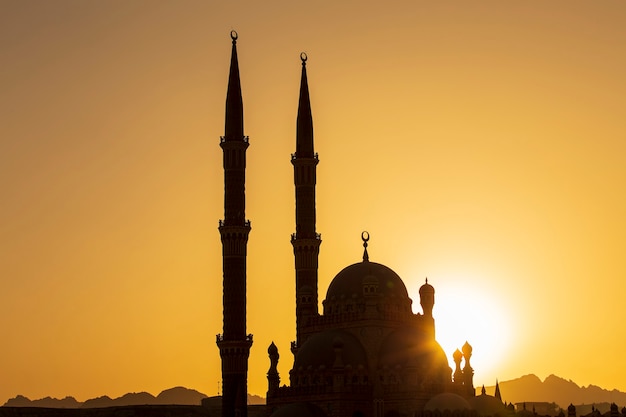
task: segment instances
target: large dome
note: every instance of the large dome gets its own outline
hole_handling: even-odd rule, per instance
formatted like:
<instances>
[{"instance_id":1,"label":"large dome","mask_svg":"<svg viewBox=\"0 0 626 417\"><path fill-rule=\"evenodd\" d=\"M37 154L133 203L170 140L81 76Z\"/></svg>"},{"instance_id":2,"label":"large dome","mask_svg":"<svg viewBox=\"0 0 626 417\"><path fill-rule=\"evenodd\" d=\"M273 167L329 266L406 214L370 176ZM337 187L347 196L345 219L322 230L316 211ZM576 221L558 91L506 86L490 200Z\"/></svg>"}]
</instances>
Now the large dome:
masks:
<instances>
[{"instance_id":1,"label":"large dome","mask_svg":"<svg viewBox=\"0 0 626 417\"><path fill-rule=\"evenodd\" d=\"M425 411L438 411L443 412L447 410L451 412L469 410L471 409L471 407L467 400L455 393L445 392L437 395L430 399L426 404L424 408Z\"/></svg>"},{"instance_id":2,"label":"large dome","mask_svg":"<svg viewBox=\"0 0 626 417\"><path fill-rule=\"evenodd\" d=\"M348 266L337 274L331 283L327 291L326 300L337 300L343 298L351 298L355 296L361 296L371 288L375 288L378 295L393 297L400 301L411 301L406 288L400 277L391 269L384 265L374 262L365 261Z\"/></svg>"},{"instance_id":3,"label":"large dome","mask_svg":"<svg viewBox=\"0 0 626 417\"><path fill-rule=\"evenodd\" d=\"M367 355L359 340L352 334L346 331L340 330L330 330L310 336L298 350L295 357L294 368L295 371L306 370L331 369L338 359L343 366L351 365L354 369L361 368L366 369L368 366Z\"/></svg>"},{"instance_id":4,"label":"large dome","mask_svg":"<svg viewBox=\"0 0 626 417\"><path fill-rule=\"evenodd\" d=\"M395 331L386 337L381 348L379 356L379 366L382 368L394 369L396 368L403 369L407 367L417 367L422 375L427 376L434 382L444 381L449 380L452 371L449 366L447 358L444 351L436 340L418 329L403 328Z\"/></svg>"}]
</instances>

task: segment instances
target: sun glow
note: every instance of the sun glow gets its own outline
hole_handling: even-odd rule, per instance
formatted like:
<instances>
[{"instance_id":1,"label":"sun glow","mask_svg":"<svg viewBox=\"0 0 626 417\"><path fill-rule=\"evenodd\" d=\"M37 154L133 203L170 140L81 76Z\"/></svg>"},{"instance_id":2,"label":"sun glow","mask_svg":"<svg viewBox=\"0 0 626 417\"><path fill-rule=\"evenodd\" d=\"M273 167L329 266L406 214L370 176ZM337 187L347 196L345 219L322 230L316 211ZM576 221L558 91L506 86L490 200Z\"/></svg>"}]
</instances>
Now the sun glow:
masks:
<instances>
[{"instance_id":1,"label":"sun glow","mask_svg":"<svg viewBox=\"0 0 626 417\"><path fill-rule=\"evenodd\" d=\"M456 283L454 287L432 283L435 287L435 305L433 311L436 328L436 339L444 350L449 359L452 370L455 366L452 357L453 352L457 349L461 350L462 345L467 341L474 348L470 362L475 372L474 385L493 384L498 376L499 366L508 355L511 344L513 326L511 320L502 304L494 294L490 294L483 288L478 289L470 286ZM419 295L415 302L419 303Z\"/></svg>"}]
</instances>

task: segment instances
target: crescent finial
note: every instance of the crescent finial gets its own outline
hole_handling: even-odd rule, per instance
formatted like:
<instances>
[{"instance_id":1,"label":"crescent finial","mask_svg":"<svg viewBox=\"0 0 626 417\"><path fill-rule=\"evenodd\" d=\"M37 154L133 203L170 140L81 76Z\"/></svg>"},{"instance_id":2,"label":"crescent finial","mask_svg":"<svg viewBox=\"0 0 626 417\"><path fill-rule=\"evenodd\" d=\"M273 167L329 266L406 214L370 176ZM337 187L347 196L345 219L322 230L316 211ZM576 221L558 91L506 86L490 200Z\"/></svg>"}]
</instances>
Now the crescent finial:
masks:
<instances>
[{"instance_id":1,"label":"crescent finial","mask_svg":"<svg viewBox=\"0 0 626 417\"><path fill-rule=\"evenodd\" d=\"M301 52L300 57L302 61L303 65L305 65L308 58L307 54L305 53L307 52Z\"/></svg>"},{"instance_id":2,"label":"crescent finial","mask_svg":"<svg viewBox=\"0 0 626 417\"><path fill-rule=\"evenodd\" d=\"M361 237L363 241L364 252L363 256L363 260L364 262L368 262L369 260L369 256L367 250L368 244L367 242L369 241L370 237L368 232L367 231L363 231L361 235Z\"/></svg>"},{"instance_id":3,"label":"crescent finial","mask_svg":"<svg viewBox=\"0 0 626 417\"><path fill-rule=\"evenodd\" d=\"M230 36L234 43L238 38L238 34L235 30L231 30L230 35Z\"/></svg>"}]
</instances>

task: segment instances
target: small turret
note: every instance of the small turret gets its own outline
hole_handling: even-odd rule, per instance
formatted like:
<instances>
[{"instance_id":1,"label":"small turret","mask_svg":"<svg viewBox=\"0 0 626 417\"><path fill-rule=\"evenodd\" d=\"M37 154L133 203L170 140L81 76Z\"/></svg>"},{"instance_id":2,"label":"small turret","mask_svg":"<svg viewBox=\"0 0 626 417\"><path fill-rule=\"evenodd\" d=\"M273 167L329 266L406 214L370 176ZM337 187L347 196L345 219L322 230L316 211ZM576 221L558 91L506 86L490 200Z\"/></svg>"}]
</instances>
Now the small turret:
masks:
<instances>
[{"instance_id":1,"label":"small turret","mask_svg":"<svg viewBox=\"0 0 626 417\"><path fill-rule=\"evenodd\" d=\"M268 384L268 388L267 397L270 398L276 394L280 385L280 377L277 368L279 357L278 349L273 341L268 348L268 354L270 361L270 367L267 374Z\"/></svg>"},{"instance_id":2,"label":"small turret","mask_svg":"<svg viewBox=\"0 0 626 417\"><path fill-rule=\"evenodd\" d=\"M475 390L473 384L473 376L474 372L472 366L471 368L470 359L472 355L472 346L466 341L462 348L463 355L465 360L465 365L463 369L464 381L465 390L468 395L473 396L475 395Z\"/></svg>"},{"instance_id":3,"label":"small turret","mask_svg":"<svg viewBox=\"0 0 626 417\"><path fill-rule=\"evenodd\" d=\"M420 304L422 308L423 314L423 318L422 316L424 326L423 327L426 333L434 339L435 337L435 323L432 312L434 306L435 290L433 286L428 283L428 278L425 279L425 284L421 286L419 290L420 300Z\"/></svg>"},{"instance_id":4,"label":"small turret","mask_svg":"<svg viewBox=\"0 0 626 417\"><path fill-rule=\"evenodd\" d=\"M462 385L463 383L463 372L461 369L461 363L463 356L462 352L458 349L457 348L453 354L453 359L455 363L455 371L453 375L453 380L456 385Z\"/></svg>"},{"instance_id":5,"label":"small turret","mask_svg":"<svg viewBox=\"0 0 626 417\"><path fill-rule=\"evenodd\" d=\"M419 291L420 299L420 303L422 307L423 312L426 317L432 317L432 312L434 305L435 300L434 299L435 291L434 287L428 284L428 278L425 279L425 284L420 287Z\"/></svg>"},{"instance_id":6,"label":"small turret","mask_svg":"<svg viewBox=\"0 0 626 417\"><path fill-rule=\"evenodd\" d=\"M567 417L576 417L576 407L574 404L570 403L569 407L567 407Z\"/></svg>"}]
</instances>

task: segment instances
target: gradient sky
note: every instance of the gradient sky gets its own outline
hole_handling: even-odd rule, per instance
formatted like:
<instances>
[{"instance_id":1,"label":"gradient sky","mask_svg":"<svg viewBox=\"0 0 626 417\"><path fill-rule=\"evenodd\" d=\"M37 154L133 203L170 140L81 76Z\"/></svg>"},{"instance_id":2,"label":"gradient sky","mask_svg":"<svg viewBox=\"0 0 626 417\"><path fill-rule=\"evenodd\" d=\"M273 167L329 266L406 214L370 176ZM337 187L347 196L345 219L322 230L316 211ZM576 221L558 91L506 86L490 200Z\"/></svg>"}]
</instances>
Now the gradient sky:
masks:
<instances>
[{"instance_id":1,"label":"gradient sky","mask_svg":"<svg viewBox=\"0 0 626 417\"><path fill-rule=\"evenodd\" d=\"M543 378L552 373L578 382L626 391L626 363L623 359L626 281L626 1L476 1L260 1L56 0L1 0L0 5L0 247L0 404L19 393L31 398L75 396L79 400L136 391L157 392L180 384L215 396L221 376L215 335L222 330L221 245L217 225L223 214L223 177L219 136L224 134L224 108L230 49L229 30L237 29L248 148L247 217L253 222L248 249L248 329L255 337L249 364L249 393L266 395L267 347L273 340L279 347L281 380L288 383L289 342L295 338L294 272L290 235L294 230L294 189L290 154L294 152L301 51L306 51L319 166L317 194L318 230L322 235L320 262L320 302L336 272L362 258L360 232L368 230L370 260L388 265L403 278L419 312L418 288L427 276L436 291L437 336L448 356L467 339L474 347L475 386L534 373Z\"/></svg>"}]
</instances>

